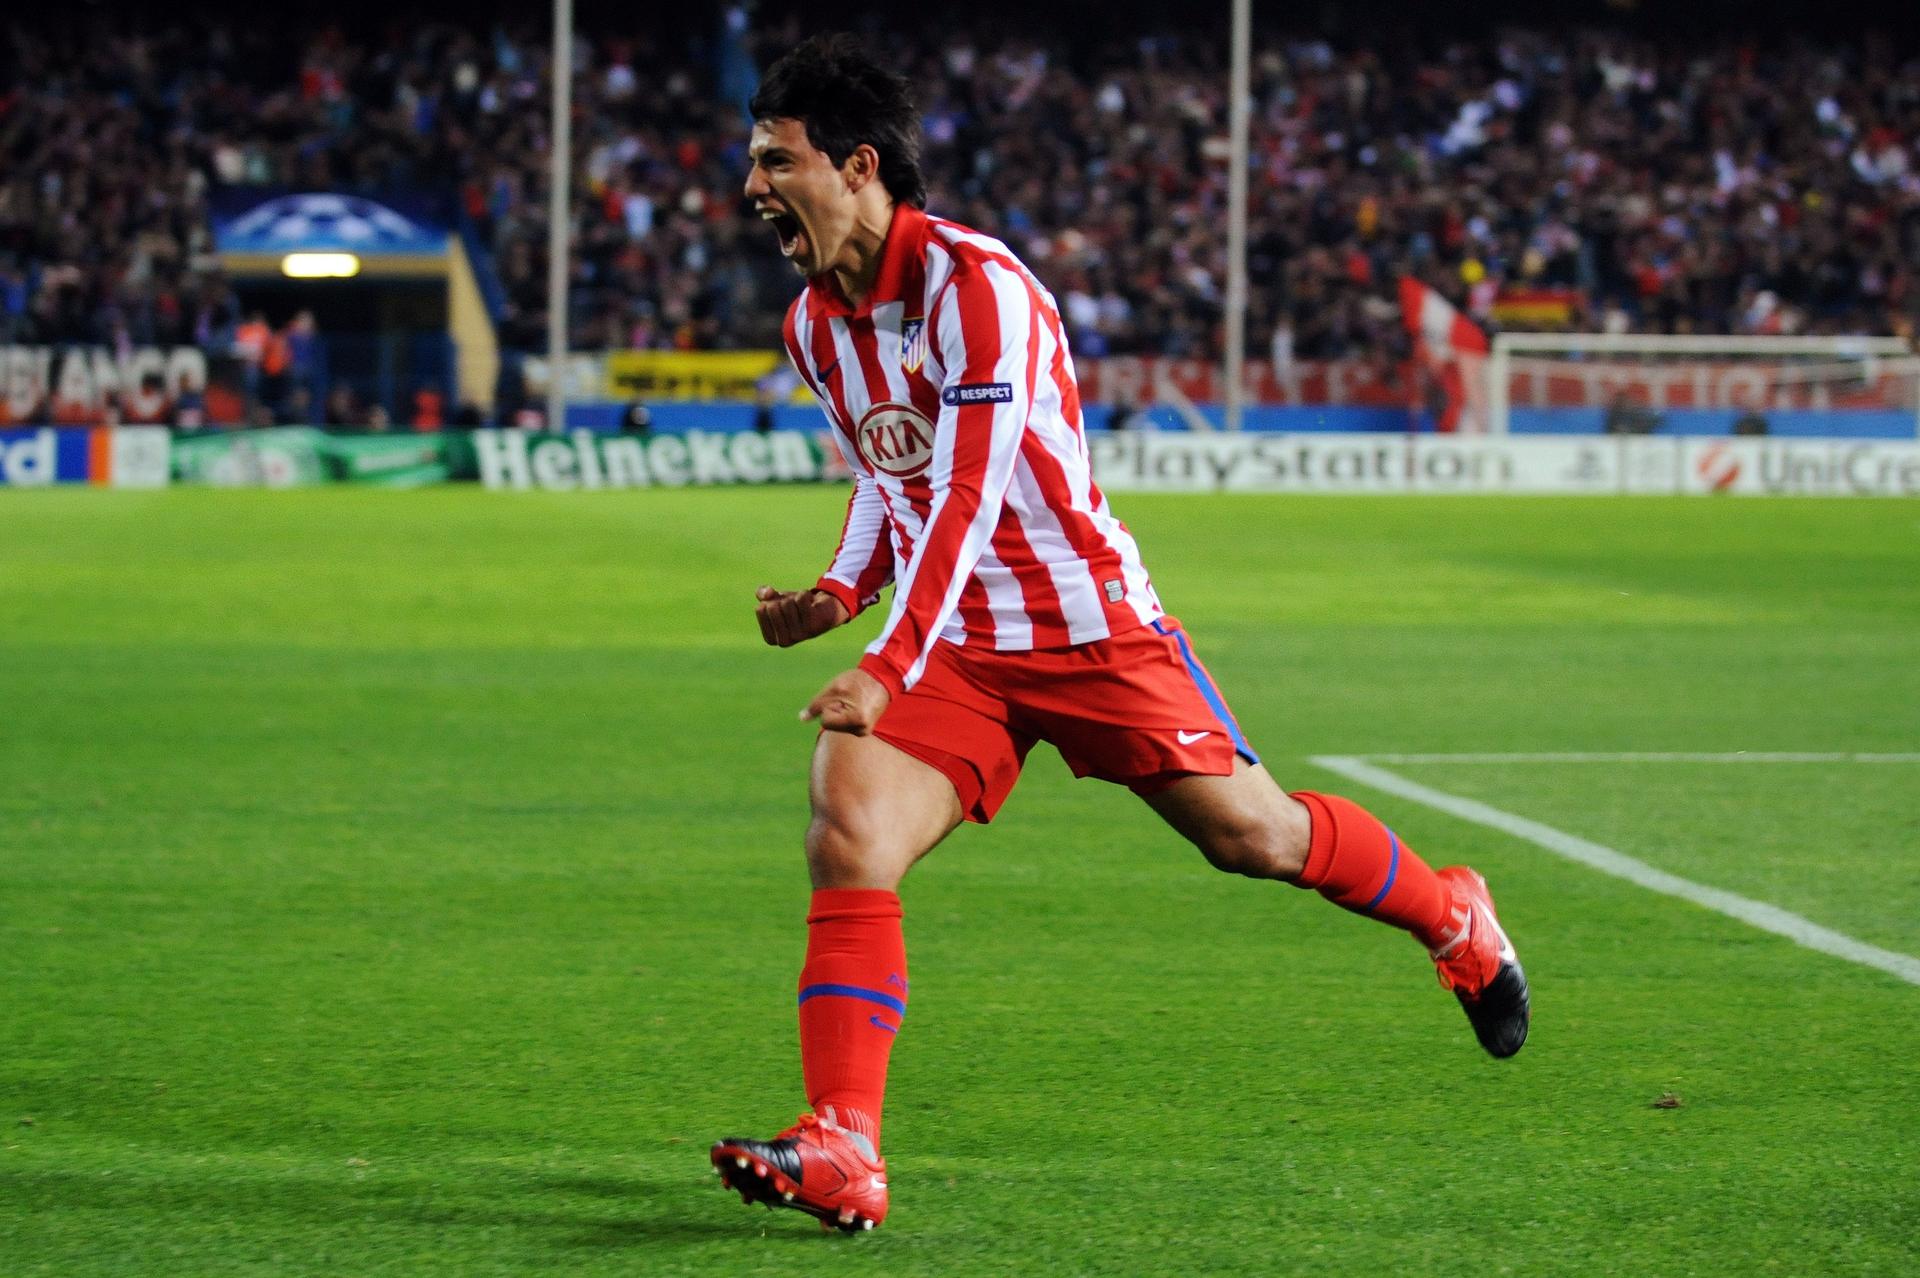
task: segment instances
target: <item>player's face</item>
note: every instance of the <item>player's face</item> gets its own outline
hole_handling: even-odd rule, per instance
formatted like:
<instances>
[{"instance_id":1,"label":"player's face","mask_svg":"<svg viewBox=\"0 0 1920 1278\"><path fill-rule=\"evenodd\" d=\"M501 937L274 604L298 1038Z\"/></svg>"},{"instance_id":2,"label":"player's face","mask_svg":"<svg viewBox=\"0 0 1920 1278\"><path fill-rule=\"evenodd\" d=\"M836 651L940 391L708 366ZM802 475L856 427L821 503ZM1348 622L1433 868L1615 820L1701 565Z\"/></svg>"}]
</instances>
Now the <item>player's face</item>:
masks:
<instances>
[{"instance_id":1,"label":"player's face","mask_svg":"<svg viewBox=\"0 0 1920 1278\"><path fill-rule=\"evenodd\" d=\"M801 275L811 277L830 269L853 230L857 205L843 171L809 141L803 121L782 118L754 123L748 151L751 166L744 195L775 231L783 253Z\"/></svg>"}]
</instances>

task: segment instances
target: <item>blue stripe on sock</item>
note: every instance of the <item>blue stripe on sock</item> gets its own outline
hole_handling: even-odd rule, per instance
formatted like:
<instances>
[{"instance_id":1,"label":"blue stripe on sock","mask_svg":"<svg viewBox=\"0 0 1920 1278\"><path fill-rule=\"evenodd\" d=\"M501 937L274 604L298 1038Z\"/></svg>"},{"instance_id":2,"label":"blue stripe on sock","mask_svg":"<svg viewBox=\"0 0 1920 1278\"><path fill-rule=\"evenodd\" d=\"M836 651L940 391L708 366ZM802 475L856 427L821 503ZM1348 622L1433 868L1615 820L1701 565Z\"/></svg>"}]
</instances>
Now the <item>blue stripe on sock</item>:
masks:
<instances>
[{"instance_id":1,"label":"blue stripe on sock","mask_svg":"<svg viewBox=\"0 0 1920 1278\"><path fill-rule=\"evenodd\" d=\"M1397 838L1391 830L1387 830L1390 842L1390 863L1385 883L1373 899L1367 902L1363 909L1370 912L1384 899L1391 889L1396 878L1400 847Z\"/></svg>"},{"instance_id":2,"label":"blue stripe on sock","mask_svg":"<svg viewBox=\"0 0 1920 1278\"><path fill-rule=\"evenodd\" d=\"M1239 753L1253 764L1259 764L1259 758L1245 738L1217 690L1195 658L1184 632L1170 632L1162 630L1163 634L1170 633L1176 640L1189 673L1213 712L1233 741ZM1159 628L1157 620L1154 627Z\"/></svg>"},{"instance_id":3,"label":"blue stripe on sock","mask_svg":"<svg viewBox=\"0 0 1920 1278\"><path fill-rule=\"evenodd\" d=\"M904 1001L883 992L849 985L831 984L818 984L805 987L799 991L798 1002L803 1004L811 998L823 996L839 996L861 999L884 1006L903 1016L906 1005Z\"/></svg>"}]
</instances>

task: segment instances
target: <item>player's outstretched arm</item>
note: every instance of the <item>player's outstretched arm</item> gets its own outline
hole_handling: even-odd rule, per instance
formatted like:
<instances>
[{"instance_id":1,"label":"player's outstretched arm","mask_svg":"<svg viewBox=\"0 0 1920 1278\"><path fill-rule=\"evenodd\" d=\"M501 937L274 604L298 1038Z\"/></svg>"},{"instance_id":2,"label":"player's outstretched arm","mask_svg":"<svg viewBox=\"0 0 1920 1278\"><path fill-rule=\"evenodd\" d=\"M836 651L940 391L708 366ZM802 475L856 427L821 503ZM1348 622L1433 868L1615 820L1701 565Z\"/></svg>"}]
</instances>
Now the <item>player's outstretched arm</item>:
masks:
<instances>
[{"instance_id":1,"label":"player's outstretched arm","mask_svg":"<svg viewBox=\"0 0 1920 1278\"><path fill-rule=\"evenodd\" d=\"M844 604L832 594L816 588L797 591L779 591L769 586L760 586L756 592L756 615L765 642L772 646L787 647L818 636L849 621L851 614Z\"/></svg>"}]
</instances>

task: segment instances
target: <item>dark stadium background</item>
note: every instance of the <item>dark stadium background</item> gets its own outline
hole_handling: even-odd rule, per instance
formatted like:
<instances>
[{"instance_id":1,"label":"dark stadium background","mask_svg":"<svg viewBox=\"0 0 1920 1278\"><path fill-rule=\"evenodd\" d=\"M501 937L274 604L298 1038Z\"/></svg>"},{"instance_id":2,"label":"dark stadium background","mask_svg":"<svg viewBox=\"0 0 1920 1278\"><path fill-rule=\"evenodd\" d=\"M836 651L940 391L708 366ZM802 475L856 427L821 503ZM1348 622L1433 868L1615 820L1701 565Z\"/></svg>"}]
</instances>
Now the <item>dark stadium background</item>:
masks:
<instances>
[{"instance_id":1,"label":"dark stadium background","mask_svg":"<svg viewBox=\"0 0 1920 1278\"><path fill-rule=\"evenodd\" d=\"M610 46L630 50L641 81L624 105L597 104L576 89L576 173L596 122L625 115L662 137L719 138L751 72L798 36L819 29L851 29L910 65L959 42L1040 50L1092 84L1108 69L1140 65L1142 40L1160 44L1151 59L1203 86L1225 76L1226 11L1171 20L1164 6L1135 3L1020 5L991 0L969 5L625 6L584 0L576 25L599 59ZM474 418L447 381L440 296L423 286L327 286L184 270L171 331L154 332L151 295L122 299L111 280L144 225L138 209L149 188L165 198L180 172L140 171L141 192L113 229L75 208L87 231L52 249L46 231L0 215L0 279L14 299L35 293L33 268L79 260L80 280L54 318L0 312L0 342L178 341L186 327L222 342L256 308L280 331L303 309L315 313L326 367L299 396L275 396L274 420L318 416L343 386L363 417L377 399L391 421L410 418L419 389L435 390L440 418ZM356 49L363 65L385 50L424 56L430 77L448 72L432 51L465 34L483 45L496 28L536 54L548 39L544 6L424 3L396 10L366 3L277 5L270 23L249 7L222 0L163 18L140 6L97 3L10 14L0 61L1 104L45 99L49 87L96 92L132 111L137 152L179 146L205 171L204 137L255 126L202 114L182 132L163 101L143 99L114 61L115 38L136 34L158 52L160 83L206 49L227 81L257 101L297 84L312 53L331 44ZM1490 62L1510 31L1571 48L1591 32L1617 33L1660 58L1861 59L1898 67L1913 57L1914 6L1861 3L1516 4L1260 5L1255 15L1256 52L1323 39L1340 55L1369 50L1389 83L1419 77L1420 68ZM681 251L663 207L658 253L591 211L592 196L575 180L576 270L568 333L576 351L655 345L767 348L793 281L759 227L723 214L739 158L731 147L709 146L688 178L707 192L699 266L673 272L659 256ZM1247 354L1264 356L1275 322L1291 308L1296 352L1306 359L1363 355L1384 369L1406 357L1406 340L1391 309L1391 279L1411 272L1460 301L1457 253L1410 251L1404 223L1367 245L1364 284L1344 280L1345 233L1302 219L1282 228L1255 207ZM482 277L499 285L494 321L508 370L491 416L504 421L533 397L517 379L519 355L545 346L545 247L537 139L545 103L526 102L499 158L483 146L439 141L429 164L403 164L383 141L336 129L329 161L277 160L276 183L366 189L396 179L436 200L483 200L461 186L496 157L524 169L515 230L483 217ZM1089 333L1071 316L1078 352L1217 358L1221 347L1219 280L1192 288L1177 277L1143 290L1139 280L1181 268L1177 244L1079 275L1055 261L1034 263L1055 292L1126 298L1134 313L1117 335ZM1815 332L1887 331L1897 310L1832 299L1817 259L1803 255L1781 277L1736 264L1694 286L1682 280L1631 320L1636 331L1724 331L1738 322L1759 277ZM1004 149L1043 195L1075 184L1044 159L1019 159L1024 141L974 132L929 158L942 211L999 232L1003 188L970 180L954 163ZM1588 326L1617 295L1634 293L1627 249L1609 267L1606 226L1576 225L1602 256L1597 288L1584 277ZM0 115L0 146L18 184L61 152ZM1795 98L1772 112L1781 119L1734 127L1735 147L1785 136L1790 153L1811 149ZM1897 285L1919 295L1897 263L1920 252L1920 218L1909 203L1878 253ZM1513 195L1501 178L1476 177L1458 189L1465 201ZM1423 100L1428 130L1455 105L1444 88ZM1217 163L1188 159L1181 181L1217 178ZM313 127L268 119L254 133L271 145L278 130ZM1204 225L1186 236L1203 256L1218 252ZM128 178L110 162L90 175L96 187ZM684 95L662 107L663 83L677 71ZM1538 182L1532 210L1510 204L1507 215L1538 224ZM1872 264L1872 257L1835 259L1843 277ZM1073 228L1068 211L1041 215L1053 232ZM1141 204L1156 231L1165 210ZM1206 129L1183 125L1191 149ZM372 80L344 86L349 102ZM1450 199L1445 182L1423 197ZM752 33L731 41L728 23Z\"/></svg>"}]
</instances>

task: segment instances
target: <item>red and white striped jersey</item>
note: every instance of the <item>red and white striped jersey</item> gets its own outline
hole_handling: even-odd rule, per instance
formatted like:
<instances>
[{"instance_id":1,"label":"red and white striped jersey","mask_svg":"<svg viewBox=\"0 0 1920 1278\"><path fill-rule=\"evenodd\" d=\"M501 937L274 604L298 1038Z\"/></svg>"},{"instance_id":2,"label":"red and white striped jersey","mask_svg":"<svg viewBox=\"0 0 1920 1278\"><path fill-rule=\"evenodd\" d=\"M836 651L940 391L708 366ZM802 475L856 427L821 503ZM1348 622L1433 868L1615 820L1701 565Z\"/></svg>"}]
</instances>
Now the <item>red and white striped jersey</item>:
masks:
<instances>
[{"instance_id":1,"label":"red and white striped jersey","mask_svg":"<svg viewBox=\"0 0 1920 1278\"><path fill-rule=\"evenodd\" d=\"M856 613L893 581L891 613L859 665L896 693L915 684L936 641L985 646L1007 651L1065 647L1096 641L1150 622L1162 612L1133 539L1093 481L1070 352L1055 300L1003 243L908 206L896 205L873 291L859 307L849 306L827 275L812 280L785 317L789 358L820 400L855 482L838 551L818 584Z\"/></svg>"}]
</instances>

